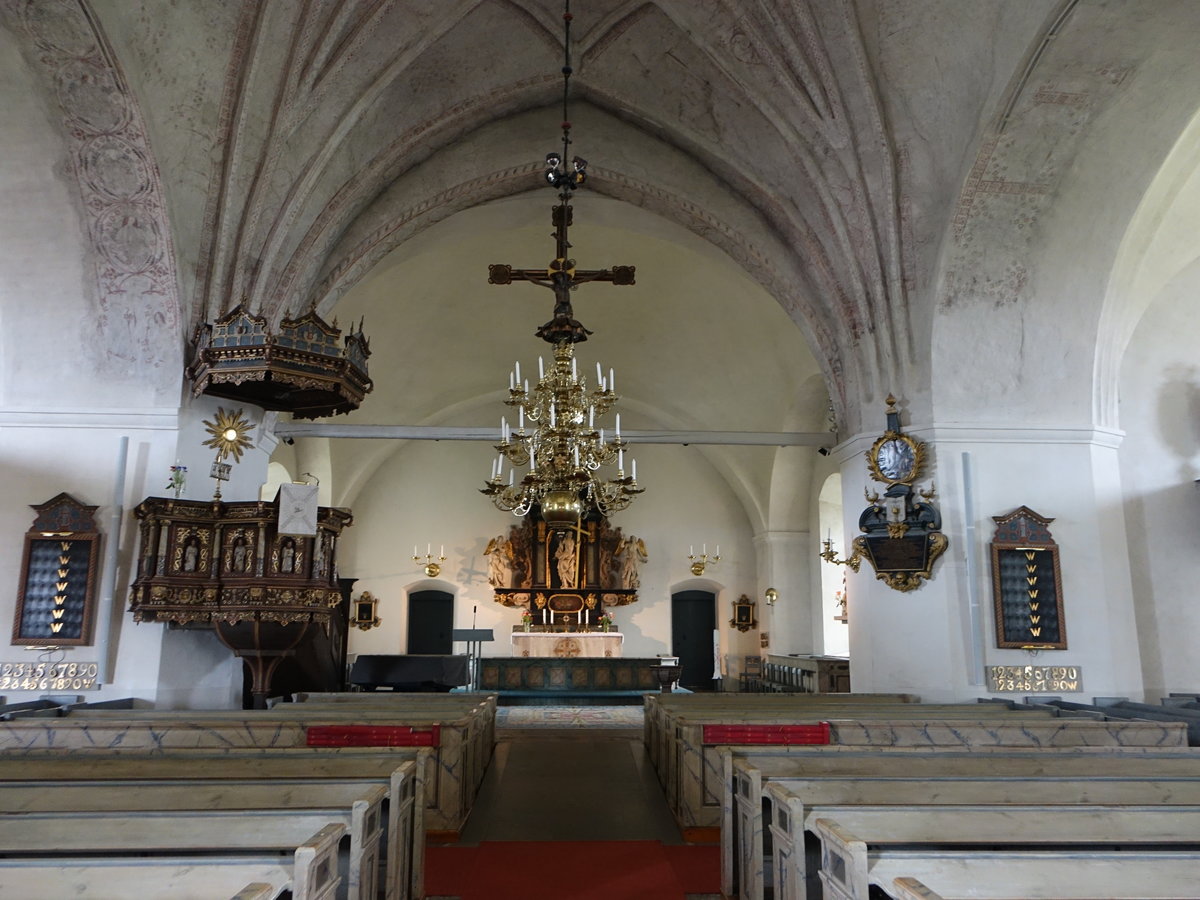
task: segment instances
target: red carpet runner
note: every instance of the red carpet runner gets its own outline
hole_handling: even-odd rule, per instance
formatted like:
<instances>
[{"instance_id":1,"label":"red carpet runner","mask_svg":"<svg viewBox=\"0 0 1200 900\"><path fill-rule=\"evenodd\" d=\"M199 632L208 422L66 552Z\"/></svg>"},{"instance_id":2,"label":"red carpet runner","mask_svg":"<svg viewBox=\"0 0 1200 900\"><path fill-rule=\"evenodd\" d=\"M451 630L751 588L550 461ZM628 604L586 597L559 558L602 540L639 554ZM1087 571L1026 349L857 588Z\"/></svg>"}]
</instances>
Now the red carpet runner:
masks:
<instances>
[{"instance_id":1,"label":"red carpet runner","mask_svg":"<svg viewBox=\"0 0 1200 900\"><path fill-rule=\"evenodd\" d=\"M665 845L657 841L608 841L600 842L483 842L477 847L427 847L425 893L430 896L450 896L468 900L684 900L684 894L699 893L717 894L720 890L719 847L710 845Z\"/></svg>"}]
</instances>

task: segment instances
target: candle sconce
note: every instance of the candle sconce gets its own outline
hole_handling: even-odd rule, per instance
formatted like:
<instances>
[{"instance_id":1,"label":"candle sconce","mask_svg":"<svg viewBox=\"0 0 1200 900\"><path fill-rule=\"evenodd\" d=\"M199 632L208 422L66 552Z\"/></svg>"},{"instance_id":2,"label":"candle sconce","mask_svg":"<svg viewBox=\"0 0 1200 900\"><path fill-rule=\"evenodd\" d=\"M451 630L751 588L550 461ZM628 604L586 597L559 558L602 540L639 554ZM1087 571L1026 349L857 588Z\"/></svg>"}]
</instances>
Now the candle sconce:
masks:
<instances>
[{"instance_id":1,"label":"candle sconce","mask_svg":"<svg viewBox=\"0 0 1200 900\"><path fill-rule=\"evenodd\" d=\"M780 597L777 590L773 588L768 588L765 593L765 601L768 606L773 607Z\"/></svg>"},{"instance_id":2,"label":"candle sconce","mask_svg":"<svg viewBox=\"0 0 1200 900\"><path fill-rule=\"evenodd\" d=\"M702 546L702 552L699 556L694 554L694 547L689 548L688 558L691 563L690 570L694 576L699 576L703 575L707 564L715 564L719 562L721 558L719 554L719 545L716 546L714 555L710 557L707 553L706 544Z\"/></svg>"},{"instance_id":3,"label":"candle sconce","mask_svg":"<svg viewBox=\"0 0 1200 900\"><path fill-rule=\"evenodd\" d=\"M373 596L370 592L364 591L360 596L352 601L351 623L361 630L366 631L379 626L382 620L377 614L378 599Z\"/></svg>"},{"instance_id":4,"label":"candle sconce","mask_svg":"<svg viewBox=\"0 0 1200 900\"><path fill-rule=\"evenodd\" d=\"M413 561L421 565L426 576L430 578L435 578L439 576L441 572L441 563L447 560L444 554L444 544L440 549L438 557L434 557L431 552L431 545L427 545L427 553L422 557L415 545L414 550Z\"/></svg>"},{"instance_id":5,"label":"candle sconce","mask_svg":"<svg viewBox=\"0 0 1200 900\"><path fill-rule=\"evenodd\" d=\"M861 565L861 555L860 550L856 541L854 551L851 556L845 559L837 559L837 552L833 549L831 537L822 542L824 548L819 555L821 559L831 564L848 566L857 573Z\"/></svg>"}]
</instances>

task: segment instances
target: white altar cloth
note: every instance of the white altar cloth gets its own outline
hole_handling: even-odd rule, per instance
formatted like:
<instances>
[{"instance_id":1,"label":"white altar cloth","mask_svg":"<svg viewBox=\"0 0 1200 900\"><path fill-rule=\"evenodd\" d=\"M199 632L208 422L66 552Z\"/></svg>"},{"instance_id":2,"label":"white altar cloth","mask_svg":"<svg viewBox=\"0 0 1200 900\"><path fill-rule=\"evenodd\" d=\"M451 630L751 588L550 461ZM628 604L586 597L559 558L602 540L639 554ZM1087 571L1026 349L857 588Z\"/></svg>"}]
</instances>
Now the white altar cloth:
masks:
<instances>
[{"instance_id":1,"label":"white altar cloth","mask_svg":"<svg viewBox=\"0 0 1200 900\"><path fill-rule=\"evenodd\" d=\"M511 637L513 657L552 657L567 658L590 657L620 657L622 653L623 634L616 632L545 633L533 632L514 632Z\"/></svg>"}]
</instances>

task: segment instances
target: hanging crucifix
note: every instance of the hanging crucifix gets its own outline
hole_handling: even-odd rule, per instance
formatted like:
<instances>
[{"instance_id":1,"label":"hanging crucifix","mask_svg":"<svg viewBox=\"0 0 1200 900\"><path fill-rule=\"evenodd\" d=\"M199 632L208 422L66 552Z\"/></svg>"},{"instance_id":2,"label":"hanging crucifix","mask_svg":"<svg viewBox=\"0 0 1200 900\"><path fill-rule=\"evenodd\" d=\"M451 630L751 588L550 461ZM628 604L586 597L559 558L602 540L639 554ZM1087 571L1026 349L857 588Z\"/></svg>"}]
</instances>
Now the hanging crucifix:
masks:
<instances>
[{"instance_id":1,"label":"hanging crucifix","mask_svg":"<svg viewBox=\"0 0 1200 900\"><path fill-rule=\"evenodd\" d=\"M546 269L516 269L506 264L489 265L489 283L500 285L523 281L550 288L556 297L553 318L536 331L537 336L554 345L585 341L591 332L574 318L570 295L577 285L589 282L609 282L615 285L634 285L635 266L615 266L610 269L592 270L579 270L568 256L571 245L568 239L568 228L572 221L571 197L574 189L586 180L586 161L577 156L572 159L569 172L566 166L570 143L571 124L568 118L569 79L572 72L570 61L570 29L571 15L569 9L564 13L565 33L565 49L563 107L563 153L553 152L546 156L547 167L544 176L548 184L558 190L560 203L553 208L552 221L556 243L556 257Z\"/></svg>"}]
</instances>

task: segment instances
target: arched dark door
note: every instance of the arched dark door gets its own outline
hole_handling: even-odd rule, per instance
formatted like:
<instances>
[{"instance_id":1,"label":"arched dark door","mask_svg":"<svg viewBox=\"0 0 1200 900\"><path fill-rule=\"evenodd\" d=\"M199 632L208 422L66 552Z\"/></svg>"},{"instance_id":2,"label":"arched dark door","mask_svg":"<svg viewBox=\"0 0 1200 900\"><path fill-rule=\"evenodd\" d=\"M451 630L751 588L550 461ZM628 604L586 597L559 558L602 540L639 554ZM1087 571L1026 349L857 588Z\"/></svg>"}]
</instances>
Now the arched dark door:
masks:
<instances>
[{"instance_id":1,"label":"arched dark door","mask_svg":"<svg viewBox=\"0 0 1200 900\"><path fill-rule=\"evenodd\" d=\"M681 669L680 685L691 690L713 690L715 683L713 679L714 666L713 633L716 627L716 596L712 592L693 590L678 592L672 595L672 655L679 657Z\"/></svg>"},{"instance_id":2,"label":"arched dark door","mask_svg":"<svg viewBox=\"0 0 1200 900\"><path fill-rule=\"evenodd\" d=\"M410 593L408 601L408 631L407 654L424 654L447 655L452 654L452 633L454 614L454 596L448 592L436 590L424 590Z\"/></svg>"}]
</instances>

